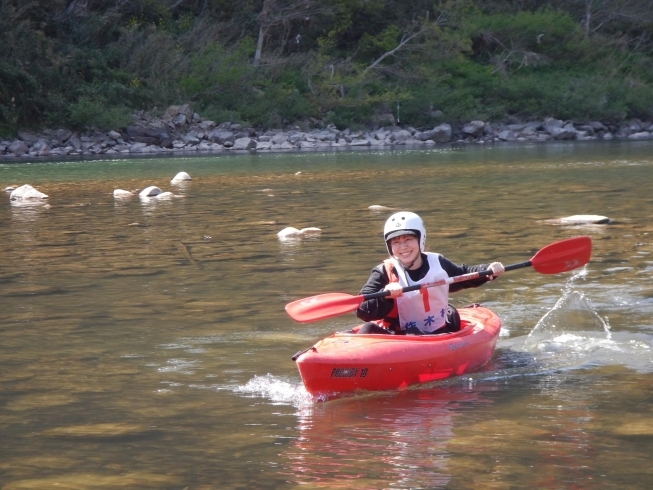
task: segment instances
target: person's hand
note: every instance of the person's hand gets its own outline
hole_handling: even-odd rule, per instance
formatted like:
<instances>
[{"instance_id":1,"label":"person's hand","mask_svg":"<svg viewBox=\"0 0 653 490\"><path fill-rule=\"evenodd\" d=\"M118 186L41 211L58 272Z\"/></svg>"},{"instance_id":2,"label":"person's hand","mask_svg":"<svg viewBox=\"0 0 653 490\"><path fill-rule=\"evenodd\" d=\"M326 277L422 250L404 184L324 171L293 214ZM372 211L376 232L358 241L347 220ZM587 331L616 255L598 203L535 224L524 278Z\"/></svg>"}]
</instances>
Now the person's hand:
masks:
<instances>
[{"instance_id":1,"label":"person's hand","mask_svg":"<svg viewBox=\"0 0 653 490\"><path fill-rule=\"evenodd\" d=\"M505 272L505 269L502 263L498 262L494 262L490 264L489 264L487 268L488 271L491 271L491 275L488 276L488 280L490 280L490 281L494 279Z\"/></svg>"},{"instance_id":2,"label":"person's hand","mask_svg":"<svg viewBox=\"0 0 653 490\"><path fill-rule=\"evenodd\" d=\"M389 298L396 298L402 295L403 294L402 289L403 289L401 285L397 282L391 282L383 289L390 292Z\"/></svg>"}]
</instances>

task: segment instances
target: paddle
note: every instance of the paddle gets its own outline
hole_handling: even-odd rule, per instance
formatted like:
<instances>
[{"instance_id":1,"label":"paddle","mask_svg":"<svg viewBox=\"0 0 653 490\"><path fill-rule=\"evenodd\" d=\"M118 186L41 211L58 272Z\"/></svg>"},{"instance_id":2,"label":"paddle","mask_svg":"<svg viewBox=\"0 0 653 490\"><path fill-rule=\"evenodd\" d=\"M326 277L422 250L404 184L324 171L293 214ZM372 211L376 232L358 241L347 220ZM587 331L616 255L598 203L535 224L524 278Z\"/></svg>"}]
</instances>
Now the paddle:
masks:
<instances>
[{"instance_id":1,"label":"paddle","mask_svg":"<svg viewBox=\"0 0 653 490\"><path fill-rule=\"evenodd\" d=\"M549 244L540 250L528 261L505 266L505 272L526 267L532 267L538 272L545 274L555 274L569 271L585 265L589 261L591 254L591 239L587 236L580 236ZM390 292L384 290L374 293L355 296L343 293L327 293L301 299L287 304L285 308L290 317L299 322L310 322L328 318L354 311L363 301L388 296ZM487 270L448 278L430 283L419 284L402 288L403 293L430 287L467 281L491 275L491 271Z\"/></svg>"}]
</instances>

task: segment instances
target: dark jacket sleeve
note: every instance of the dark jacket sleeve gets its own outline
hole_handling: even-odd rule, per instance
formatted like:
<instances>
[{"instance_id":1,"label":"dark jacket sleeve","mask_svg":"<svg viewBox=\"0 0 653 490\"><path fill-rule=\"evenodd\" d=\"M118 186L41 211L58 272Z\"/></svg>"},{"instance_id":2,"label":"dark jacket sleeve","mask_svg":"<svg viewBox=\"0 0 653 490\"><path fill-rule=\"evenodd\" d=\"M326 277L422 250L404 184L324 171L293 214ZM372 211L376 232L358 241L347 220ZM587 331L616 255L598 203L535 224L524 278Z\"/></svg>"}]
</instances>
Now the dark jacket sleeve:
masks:
<instances>
[{"instance_id":1,"label":"dark jacket sleeve","mask_svg":"<svg viewBox=\"0 0 653 490\"><path fill-rule=\"evenodd\" d=\"M488 264L481 264L472 266L468 266L464 264L459 265L452 262L445 258L444 256L440 255L439 260L440 264L449 277L453 277L470 273L483 271L487 269ZM458 283L450 284L449 289L450 292L456 292L468 288L477 287L484 284L489 281L487 277L483 277L477 279Z\"/></svg>"},{"instance_id":2,"label":"dark jacket sleeve","mask_svg":"<svg viewBox=\"0 0 653 490\"><path fill-rule=\"evenodd\" d=\"M394 300L386 298L378 298L362 302L356 311L356 315L363 321L371 321L383 319L392 309L394 305ZM373 269L366 283L359 293L361 295L373 293L383 290L389 282L389 280L382 263Z\"/></svg>"}]
</instances>

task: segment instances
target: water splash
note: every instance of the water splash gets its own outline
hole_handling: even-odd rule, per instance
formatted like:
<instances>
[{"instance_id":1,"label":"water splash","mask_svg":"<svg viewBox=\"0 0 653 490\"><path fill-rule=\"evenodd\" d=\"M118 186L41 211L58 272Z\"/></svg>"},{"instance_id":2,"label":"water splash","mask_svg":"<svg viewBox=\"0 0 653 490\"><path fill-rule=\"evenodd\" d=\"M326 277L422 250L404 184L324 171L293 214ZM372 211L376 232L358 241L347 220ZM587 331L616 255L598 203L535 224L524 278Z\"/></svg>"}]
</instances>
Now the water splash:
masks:
<instances>
[{"instance_id":1,"label":"water splash","mask_svg":"<svg viewBox=\"0 0 653 490\"><path fill-rule=\"evenodd\" d=\"M524 349L533 352L542 349L545 344L581 331L583 337L609 340L611 335L608 320L601 318L582 293L574 289L577 280L586 278L588 270L584 267L575 272L567 281L561 296L552 309L541 318L527 337L524 343Z\"/></svg>"},{"instance_id":2,"label":"water splash","mask_svg":"<svg viewBox=\"0 0 653 490\"><path fill-rule=\"evenodd\" d=\"M245 385L240 385L233 388L234 392L251 396L255 396L267 398L275 404L291 405L298 408L305 407L314 404L314 399L305 389L303 385L291 383L270 374L263 376L256 376L248 381Z\"/></svg>"},{"instance_id":3,"label":"water splash","mask_svg":"<svg viewBox=\"0 0 653 490\"><path fill-rule=\"evenodd\" d=\"M497 364L510 367L499 370L494 373L506 376L530 374L535 375L559 370L584 368L594 366L619 365L641 372L653 372L653 360L651 356L653 349L653 336L626 332L612 332L608 319L600 316L583 293L576 289L576 282L587 277L587 268L582 268L575 272L566 283L561 296L553 308L542 317L525 339L514 339L506 343L508 349L500 353Z\"/></svg>"}]
</instances>

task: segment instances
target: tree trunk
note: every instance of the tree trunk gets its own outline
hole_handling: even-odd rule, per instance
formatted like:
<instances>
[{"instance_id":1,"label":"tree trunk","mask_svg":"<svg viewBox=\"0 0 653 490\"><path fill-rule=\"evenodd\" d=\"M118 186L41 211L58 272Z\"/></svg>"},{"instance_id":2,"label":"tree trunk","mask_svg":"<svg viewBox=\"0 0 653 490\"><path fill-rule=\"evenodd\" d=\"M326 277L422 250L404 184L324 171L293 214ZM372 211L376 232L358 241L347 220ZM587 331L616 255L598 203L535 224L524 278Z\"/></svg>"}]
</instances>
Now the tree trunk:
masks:
<instances>
[{"instance_id":1,"label":"tree trunk","mask_svg":"<svg viewBox=\"0 0 653 490\"><path fill-rule=\"evenodd\" d=\"M584 34L585 40L589 37L591 21L592 14L591 10L592 2L591 0L586 0L585 5L586 6L584 20L583 19Z\"/></svg>"},{"instance_id":2,"label":"tree trunk","mask_svg":"<svg viewBox=\"0 0 653 490\"><path fill-rule=\"evenodd\" d=\"M254 59L254 66L259 66L265 37L266 35L267 28L262 25L259 29L259 33L257 43Z\"/></svg>"}]
</instances>

